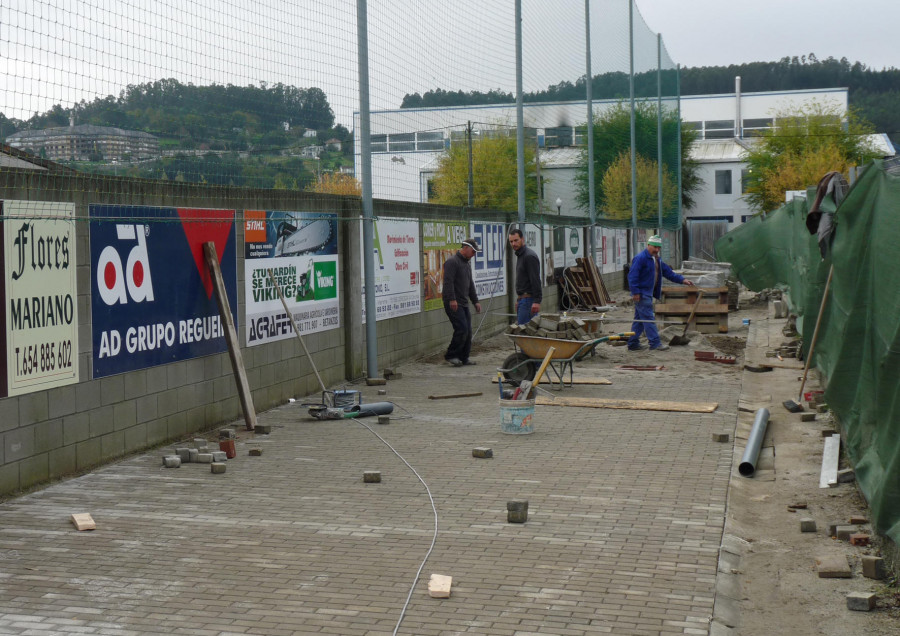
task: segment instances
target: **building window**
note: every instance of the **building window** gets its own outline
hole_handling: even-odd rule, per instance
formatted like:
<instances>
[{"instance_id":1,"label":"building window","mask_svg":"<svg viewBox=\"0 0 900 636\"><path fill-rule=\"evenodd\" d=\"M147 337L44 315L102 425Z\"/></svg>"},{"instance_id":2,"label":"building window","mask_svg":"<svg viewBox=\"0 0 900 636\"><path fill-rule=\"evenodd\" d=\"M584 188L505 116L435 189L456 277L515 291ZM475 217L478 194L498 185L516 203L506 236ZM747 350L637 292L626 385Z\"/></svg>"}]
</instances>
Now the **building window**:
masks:
<instances>
[{"instance_id":1,"label":"building window","mask_svg":"<svg viewBox=\"0 0 900 636\"><path fill-rule=\"evenodd\" d=\"M370 140L370 152L387 152L387 135L383 134L378 135L371 135Z\"/></svg>"},{"instance_id":2,"label":"building window","mask_svg":"<svg viewBox=\"0 0 900 636\"><path fill-rule=\"evenodd\" d=\"M392 152L415 151L415 133L403 133L401 134L393 134L388 136L388 151Z\"/></svg>"},{"instance_id":3,"label":"building window","mask_svg":"<svg viewBox=\"0 0 900 636\"><path fill-rule=\"evenodd\" d=\"M749 176L751 172L749 169L742 169L741 174L741 193L746 194L748 190L749 180Z\"/></svg>"},{"instance_id":4,"label":"building window","mask_svg":"<svg viewBox=\"0 0 900 636\"><path fill-rule=\"evenodd\" d=\"M426 180L426 202L430 203L435 200L437 195L435 187L435 179L431 178Z\"/></svg>"},{"instance_id":5,"label":"building window","mask_svg":"<svg viewBox=\"0 0 900 636\"><path fill-rule=\"evenodd\" d=\"M569 126L559 126L561 127L547 128L545 130L545 147L564 147L573 145L573 128Z\"/></svg>"},{"instance_id":6,"label":"building window","mask_svg":"<svg viewBox=\"0 0 900 636\"><path fill-rule=\"evenodd\" d=\"M443 132L420 132L416 134L417 142L416 149L421 151L426 150L437 150L439 151L444 149Z\"/></svg>"},{"instance_id":7,"label":"building window","mask_svg":"<svg viewBox=\"0 0 900 636\"><path fill-rule=\"evenodd\" d=\"M715 170L715 194L719 195L720 194L728 195L732 194L732 170Z\"/></svg>"},{"instance_id":8,"label":"building window","mask_svg":"<svg viewBox=\"0 0 900 636\"><path fill-rule=\"evenodd\" d=\"M759 118L755 119L743 119L743 137L751 137L758 136L768 129L772 127L773 123L772 118Z\"/></svg>"},{"instance_id":9,"label":"building window","mask_svg":"<svg viewBox=\"0 0 900 636\"><path fill-rule=\"evenodd\" d=\"M705 122L705 139L734 138L734 120L711 120Z\"/></svg>"}]
</instances>

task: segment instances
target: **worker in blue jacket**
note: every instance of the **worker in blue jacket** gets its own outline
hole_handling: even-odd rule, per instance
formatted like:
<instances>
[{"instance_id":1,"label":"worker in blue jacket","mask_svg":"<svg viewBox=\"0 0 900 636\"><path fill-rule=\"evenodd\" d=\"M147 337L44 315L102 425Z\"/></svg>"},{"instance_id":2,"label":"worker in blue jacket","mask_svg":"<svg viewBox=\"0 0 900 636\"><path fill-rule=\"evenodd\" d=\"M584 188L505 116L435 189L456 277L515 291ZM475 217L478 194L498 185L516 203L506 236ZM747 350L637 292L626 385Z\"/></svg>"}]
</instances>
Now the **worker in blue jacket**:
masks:
<instances>
[{"instance_id":1,"label":"worker in blue jacket","mask_svg":"<svg viewBox=\"0 0 900 636\"><path fill-rule=\"evenodd\" d=\"M655 320L653 305L653 298L659 299L661 295L662 279L664 277L676 283L693 286L693 282L674 272L659 256L662 243L660 236L654 234L648 241L646 249L638 254L633 260L628 275L628 281L635 309L634 322L632 328L634 334L627 342L629 352L647 349L647 345L641 345L639 340L642 332L646 333L650 350L660 351L669 349L669 346L661 343Z\"/></svg>"}]
</instances>

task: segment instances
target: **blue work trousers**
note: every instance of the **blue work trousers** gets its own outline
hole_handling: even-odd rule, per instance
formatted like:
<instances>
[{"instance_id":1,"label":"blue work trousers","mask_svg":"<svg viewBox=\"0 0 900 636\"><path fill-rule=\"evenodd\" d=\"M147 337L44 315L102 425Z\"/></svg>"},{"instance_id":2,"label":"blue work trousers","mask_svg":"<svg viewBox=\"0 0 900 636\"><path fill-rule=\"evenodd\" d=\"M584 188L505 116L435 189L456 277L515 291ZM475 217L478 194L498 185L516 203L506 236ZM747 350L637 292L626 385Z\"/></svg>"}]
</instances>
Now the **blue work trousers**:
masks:
<instances>
[{"instance_id":1,"label":"blue work trousers","mask_svg":"<svg viewBox=\"0 0 900 636\"><path fill-rule=\"evenodd\" d=\"M458 359L463 363L468 362L472 344L472 336L470 311L468 305L458 304L458 311L453 311L450 307L449 303L445 302L444 305L445 312L449 319L453 328L453 333L451 341L445 354L445 360Z\"/></svg>"},{"instance_id":2,"label":"blue work trousers","mask_svg":"<svg viewBox=\"0 0 900 636\"><path fill-rule=\"evenodd\" d=\"M529 322L533 316L531 313L531 308L533 303L532 298L528 297L529 298L523 298L517 299L516 305L517 319L517 324L523 325Z\"/></svg>"},{"instance_id":3,"label":"blue work trousers","mask_svg":"<svg viewBox=\"0 0 900 636\"><path fill-rule=\"evenodd\" d=\"M661 343L655 320L652 296L642 294L640 300L634 304L635 310L634 321L632 328L634 335L630 337L627 344L629 349L637 349L640 345L639 340L642 333L645 333L651 349L659 347ZM640 320L650 322L636 322Z\"/></svg>"}]
</instances>

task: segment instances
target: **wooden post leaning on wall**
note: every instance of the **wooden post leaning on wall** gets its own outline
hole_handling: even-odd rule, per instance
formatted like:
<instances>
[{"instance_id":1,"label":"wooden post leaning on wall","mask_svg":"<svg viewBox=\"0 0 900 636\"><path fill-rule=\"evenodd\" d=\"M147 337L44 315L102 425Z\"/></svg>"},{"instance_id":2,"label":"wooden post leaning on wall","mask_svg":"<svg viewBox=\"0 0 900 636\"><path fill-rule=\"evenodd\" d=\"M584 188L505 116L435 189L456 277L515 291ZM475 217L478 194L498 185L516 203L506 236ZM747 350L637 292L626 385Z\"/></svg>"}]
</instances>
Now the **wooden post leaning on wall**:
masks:
<instances>
[{"instance_id":1,"label":"wooden post leaning on wall","mask_svg":"<svg viewBox=\"0 0 900 636\"><path fill-rule=\"evenodd\" d=\"M254 431L256 423L256 416L248 381L246 375L241 352L220 268L214 242L206 242L203 247L205 260L212 279L215 295L220 314L225 330L225 336L241 403L247 430Z\"/></svg>"}]
</instances>

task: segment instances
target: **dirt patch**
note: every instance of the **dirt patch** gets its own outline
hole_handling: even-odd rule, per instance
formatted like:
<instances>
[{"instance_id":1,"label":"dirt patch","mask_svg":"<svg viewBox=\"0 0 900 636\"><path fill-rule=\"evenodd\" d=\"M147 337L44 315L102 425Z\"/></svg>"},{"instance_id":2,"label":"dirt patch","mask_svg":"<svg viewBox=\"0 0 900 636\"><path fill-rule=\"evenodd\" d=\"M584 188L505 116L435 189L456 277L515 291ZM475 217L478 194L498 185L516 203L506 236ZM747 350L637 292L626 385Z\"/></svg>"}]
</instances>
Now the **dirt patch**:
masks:
<instances>
[{"instance_id":1,"label":"dirt patch","mask_svg":"<svg viewBox=\"0 0 900 636\"><path fill-rule=\"evenodd\" d=\"M743 354L746 344L746 339L742 337L724 336L706 336L707 341L715 348L725 354L737 356Z\"/></svg>"}]
</instances>

